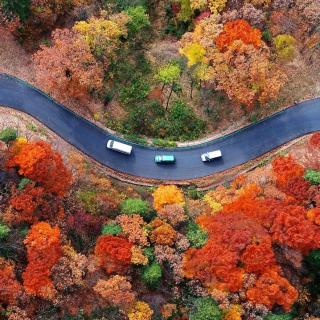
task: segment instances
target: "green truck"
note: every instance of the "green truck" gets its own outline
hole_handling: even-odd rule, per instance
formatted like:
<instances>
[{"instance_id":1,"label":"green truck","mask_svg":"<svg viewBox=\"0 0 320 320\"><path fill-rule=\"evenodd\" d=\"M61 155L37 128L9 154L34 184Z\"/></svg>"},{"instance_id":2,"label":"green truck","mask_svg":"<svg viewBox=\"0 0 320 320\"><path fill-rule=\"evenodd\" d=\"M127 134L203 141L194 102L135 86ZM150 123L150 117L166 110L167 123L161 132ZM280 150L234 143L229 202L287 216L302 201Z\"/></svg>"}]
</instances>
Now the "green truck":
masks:
<instances>
[{"instance_id":1,"label":"green truck","mask_svg":"<svg viewBox=\"0 0 320 320\"><path fill-rule=\"evenodd\" d=\"M175 158L174 155L156 155L155 158L155 162L159 164L163 163L164 164L174 163L175 162Z\"/></svg>"}]
</instances>

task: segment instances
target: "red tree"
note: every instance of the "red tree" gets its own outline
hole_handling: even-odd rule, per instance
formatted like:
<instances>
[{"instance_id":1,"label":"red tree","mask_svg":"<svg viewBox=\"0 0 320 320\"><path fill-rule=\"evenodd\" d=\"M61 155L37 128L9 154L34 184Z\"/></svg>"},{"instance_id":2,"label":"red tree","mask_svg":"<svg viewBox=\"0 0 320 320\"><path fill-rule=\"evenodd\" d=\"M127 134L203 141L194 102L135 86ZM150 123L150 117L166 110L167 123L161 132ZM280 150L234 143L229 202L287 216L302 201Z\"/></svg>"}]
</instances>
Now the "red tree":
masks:
<instances>
[{"instance_id":1,"label":"red tree","mask_svg":"<svg viewBox=\"0 0 320 320\"><path fill-rule=\"evenodd\" d=\"M11 304L13 304L16 300L17 296L18 296L22 289L20 284L16 279L13 265L0 258L0 303Z\"/></svg>"},{"instance_id":2,"label":"red tree","mask_svg":"<svg viewBox=\"0 0 320 320\"><path fill-rule=\"evenodd\" d=\"M255 272L256 273L261 273L265 271L272 266L276 264L274 253L272 249L271 241L263 241L265 242L249 245L247 246L245 250L241 256L241 260L244 264L245 271L249 273Z\"/></svg>"},{"instance_id":3,"label":"red tree","mask_svg":"<svg viewBox=\"0 0 320 320\"><path fill-rule=\"evenodd\" d=\"M221 50L225 50L231 44L236 40L240 40L246 44L251 44L256 47L261 47L261 30L251 27L249 23L246 20L238 19L233 21L228 22L224 25L223 32L219 34L219 35L216 39L216 43L217 47Z\"/></svg>"},{"instance_id":4,"label":"red tree","mask_svg":"<svg viewBox=\"0 0 320 320\"><path fill-rule=\"evenodd\" d=\"M272 161L272 167L275 174L277 186L282 190L285 191L287 187L289 182L293 179L298 178L303 176L304 172L304 167L299 164L289 155L288 157L282 156L277 157L277 158Z\"/></svg>"},{"instance_id":5,"label":"red tree","mask_svg":"<svg viewBox=\"0 0 320 320\"><path fill-rule=\"evenodd\" d=\"M52 228L47 222L40 222L32 226L24 242L27 248L28 265L23 275L23 282L25 290L29 294L39 296L46 299L52 299L56 292L52 280L50 279L51 269L57 262L62 255L62 251L60 241L60 231L58 227Z\"/></svg>"},{"instance_id":6,"label":"red tree","mask_svg":"<svg viewBox=\"0 0 320 320\"><path fill-rule=\"evenodd\" d=\"M51 146L47 143L42 141L32 142L24 144L20 149L18 153L13 156L8 162L7 165L9 168L17 166L19 174L40 184L48 192L55 194L59 196L63 196L69 188L71 183L71 175L67 168L64 165L60 154L52 150Z\"/></svg>"},{"instance_id":7,"label":"red tree","mask_svg":"<svg viewBox=\"0 0 320 320\"><path fill-rule=\"evenodd\" d=\"M119 237L108 235L103 235L98 238L96 244L94 252L98 260L99 265L104 268L107 273L111 273L115 272L120 273L125 271L131 262L131 250L132 244L125 239Z\"/></svg>"},{"instance_id":8,"label":"red tree","mask_svg":"<svg viewBox=\"0 0 320 320\"><path fill-rule=\"evenodd\" d=\"M306 255L310 250L315 249L320 247L320 227L315 224L307 218L307 214L305 209L300 206L287 206L284 211L280 211L276 218L275 217L274 223L271 229L273 241L286 245L295 249L301 250Z\"/></svg>"},{"instance_id":9,"label":"red tree","mask_svg":"<svg viewBox=\"0 0 320 320\"><path fill-rule=\"evenodd\" d=\"M266 306L270 309L276 304L282 306L286 311L290 311L292 305L298 297L298 293L296 289L292 286L290 284L287 279L280 276L276 271L272 270L268 270L257 280L253 288L250 288L247 292L247 299L257 304L262 304Z\"/></svg>"},{"instance_id":10,"label":"red tree","mask_svg":"<svg viewBox=\"0 0 320 320\"><path fill-rule=\"evenodd\" d=\"M9 217L9 222L14 223L26 222L31 224L39 221L40 220L50 220L55 221L64 217L64 210L61 204L61 200L51 194L46 193L43 187L35 187L30 182L23 191L18 191L10 200L10 205L18 212Z\"/></svg>"}]
</instances>

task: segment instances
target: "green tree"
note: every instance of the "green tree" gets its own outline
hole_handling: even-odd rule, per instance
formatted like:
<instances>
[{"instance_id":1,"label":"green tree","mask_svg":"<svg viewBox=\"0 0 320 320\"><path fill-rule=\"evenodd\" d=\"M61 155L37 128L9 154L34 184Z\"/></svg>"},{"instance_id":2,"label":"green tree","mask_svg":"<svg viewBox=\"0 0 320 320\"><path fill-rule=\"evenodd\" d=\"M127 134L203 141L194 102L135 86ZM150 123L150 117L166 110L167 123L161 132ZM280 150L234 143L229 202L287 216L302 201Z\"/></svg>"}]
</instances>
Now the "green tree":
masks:
<instances>
[{"instance_id":1,"label":"green tree","mask_svg":"<svg viewBox=\"0 0 320 320\"><path fill-rule=\"evenodd\" d=\"M105 225L104 225L102 229L102 234L105 235L111 235L115 236L121 233L122 231L122 227L115 223L109 223Z\"/></svg>"},{"instance_id":2,"label":"green tree","mask_svg":"<svg viewBox=\"0 0 320 320\"><path fill-rule=\"evenodd\" d=\"M206 243L208 238L207 234L208 233L201 229L199 225L193 222L190 222L187 227L187 231L186 236L188 239L192 247L196 247L197 248L201 247Z\"/></svg>"},{"instance_id":3,"label":"green tree","mask_svg":"<svg viewBox=\"0 0 320 320\"><path fill-rule=\"evenodd\" d=\"M162 276L162 270L159 264L155 262L154 262L147 266L143 269L141 277L143 282L148 286L150 287L154 287L158 286Z\"/></svg>"},{"instance_id":4,"label":"green tree","mask_svg":"<svg viewBox=\"0 0 320 320\"><path fill-rule=\"evenodd\" d=\"M179 100L174 102L169 111L168 116L168 120L166 130L169 137L174 140L186 140L193 139L199 137L205 128L205 122L201 119L197 117L192 108L191 108L182 101Z\"/></svg>"},{"instance_id":5,"label":"green tree","mask_svg":"<svg viewBox=\"0 0 320 320\"><path fill-rule=\"evenodd\" d=\"M219 308L215 301L212 298L208 297L203 297L199 298L196 298L193 302L193 306L190 313L189 314L189 320L218 320L222 319L222 312Z\"/></svg>"},{"instance_id":6,"label":"green tree","mask_svg":"<svg viewBox=\"0 0 320 320\"><path fill-rule=\"evenodd\" d=\"M311 170L307 170L304 176L304 178L310 182L311 184L316 185L320 184L320 171Z\"/></svg>"},{"instance_id":7,"label":"green tree","mask_svg":"<svg viewBox=\"0 0 320 320\"><path fill-rule=\"evenodd\" d=\"M136 6L138 7L131 7L129 8L125 11L130 18L130 19L127 25L128 29L129 37L130 37L142 30L142 29L147 27L151 25L150 24L149 16L146 12L145 8L141 6Z\"/></svg>"},{"instance_id":8,"label":"green tree","mask_svg":"<svg viewBox=\"0 0 320 320\"><path fill-rule=\"evenodd\" d=\"M181 70L180 66L176 63L171 62L166 65L162 66L159 70L157 74L157 79L163 84L162 88L162 92L164 90L165 86L170 85L170 91L168 99L166 105L166 110L168 107L169 103L172 93L177 82L180 78L181 74Z\"/></svg>"},{"instance_id":9,"label":"green tree","mask_svg":"<svg viewBox=\"0 0 320 320\"><path fill-rule=\"evenodd\" d=\"M0 240L5 239L8 235L10 233L10 229L7 225L0 222Z\"/></svg>"},{"instance_id":10,"label":"green tree","mask_svg":"<svg viewBox=\"0 0 320 320\"><path fill-rule=\"evenodd\" d=\"M0 7L2 7L5 14L10 15L14 15L20 18L21 21L25 21L28 17L30 13L30 10L31 0L0 0Z\"/></svg>"},{"instance_id":11,"label":"green tree","mask_svg":"<svg viewBox=\"0 0 320 320\"><path fill-rule=\"evenodd\" d=\"M17 137L17 133L16 130L10 127L3 129L0 133L0 140L6 143L7 145L10 141L14 141Z\"/></svg>"},{"instance_id":12,"label":"green tree","mask_svg":"<svg viewBox=\"0 0 320 320\"><path fill-rule=\"evenodd\" d=\"M155 259L154 248L152 247L148 247L143 250L143 254L147 257L149 262L153 262Z\"/></svg>"},{"instance_id":13,"label":"green tree","mask_svg":"<svg viewBox=\"0 0 320 320\"><path fill-rule=\"evenodd\" d=\"M138 198L128 198L130 199L123 200L120 205L121 209L121 212L124 214L132 215L133 214L139 214L143 217L148 215L150 211L151 210L148 202Z\"/></svg>"}]
</instances>

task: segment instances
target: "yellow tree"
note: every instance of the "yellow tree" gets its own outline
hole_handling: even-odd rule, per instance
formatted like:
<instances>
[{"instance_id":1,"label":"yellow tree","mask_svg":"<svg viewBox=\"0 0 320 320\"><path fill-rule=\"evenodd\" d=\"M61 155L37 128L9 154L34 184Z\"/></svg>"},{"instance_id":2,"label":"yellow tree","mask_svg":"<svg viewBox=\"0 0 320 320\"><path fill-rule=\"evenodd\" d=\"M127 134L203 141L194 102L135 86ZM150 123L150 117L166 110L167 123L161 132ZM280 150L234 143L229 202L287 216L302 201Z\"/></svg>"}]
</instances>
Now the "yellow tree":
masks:
<instances>
[{"instance_id":1,"label":"yellow tree","mask_svg":"<svg viewBox=\"0 0 320 320\"><path fill-rule=\"evenodd\" d=\"M130 19L128 15L124 13L121 13L116 15L112 16L108 19L103 17L97 18L93 17L87 21L81 21L76 23L73 28L74 31L79 33L84 40L89 46L91 51L96 58L98 60L102 61L105 67L107 66L109 62L114 56L115 50L121 45L120 37L127 37L127 29L126 25Z\"/></svg>"},{"instance_id":2,"label":"yellow tree","mask_svg":"<svg viewBox=\"0 0 320 320\"><path fill-rule=\"evenodd\" d=\"M182 191L174 185L162 185L157 188L153 194L154 202L153 201L154 208L158 211L159 211L167 205L176 204L184 205L184 197Z\"/></svg>"}]
</instances>

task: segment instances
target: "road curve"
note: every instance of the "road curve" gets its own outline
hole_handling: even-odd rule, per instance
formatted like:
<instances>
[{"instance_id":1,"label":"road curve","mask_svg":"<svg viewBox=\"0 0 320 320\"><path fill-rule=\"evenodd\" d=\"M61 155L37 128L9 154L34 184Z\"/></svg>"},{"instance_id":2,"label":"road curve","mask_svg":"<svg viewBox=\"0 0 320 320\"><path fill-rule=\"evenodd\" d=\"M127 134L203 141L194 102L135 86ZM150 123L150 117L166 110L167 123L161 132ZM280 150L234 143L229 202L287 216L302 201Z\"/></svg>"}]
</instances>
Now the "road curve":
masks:
<instances>
[{"instance_id":1,"label":"road curve","mask_svg":"<svg viewBox=\"0 0 320 320\"><path fill-rule=\"evenodd\" d=\"M289 141L306 134L320 130L320 98L303 102L247 127L218 139L213 140L207 143L189 147L178 148L165 152L176 156L176 163L172 165L158 165L154 163L154 155L164 153L156 148L130 144L134 145L132 156L128 156L106 149L106 143L108 139L122 140L100 128L61 105L39 90L21 80L5 74L0 74L0 105L10 107L28 114L41 122L65 140L100 163L117 171L131 175L154 179L169 180L180 180L197 178L207 176L247 162ZM203 163L200 158L201 153L220 148L224 157L211 163Z\"/></svg>"}]
</instances>

